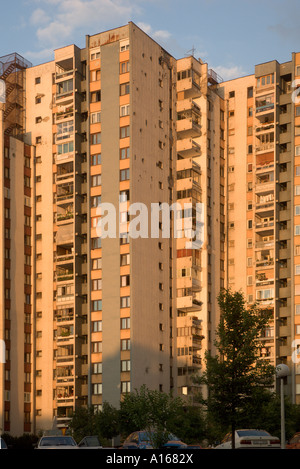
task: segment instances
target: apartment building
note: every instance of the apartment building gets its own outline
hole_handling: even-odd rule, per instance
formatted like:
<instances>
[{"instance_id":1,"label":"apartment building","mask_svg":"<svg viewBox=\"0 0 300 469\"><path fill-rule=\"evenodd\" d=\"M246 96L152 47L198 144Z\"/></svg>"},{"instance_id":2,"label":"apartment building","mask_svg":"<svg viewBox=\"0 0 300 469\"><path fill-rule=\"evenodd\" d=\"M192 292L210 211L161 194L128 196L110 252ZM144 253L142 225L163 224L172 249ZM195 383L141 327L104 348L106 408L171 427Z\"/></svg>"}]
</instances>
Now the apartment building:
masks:
<instances>
[{"instance_id":1,"label":"apartment building","mask_svg":"<svg viewBox=\"0 0 300 469\"><path fill-rule=\"evenodd\" d=\"M192 57L177 60L177 200L181 207L190 204L191 226L199 235L197 240L187 235L177 239L177 347L178 393L191 399L197 390L192 380L193 375L200 373L204 363L204 354L206 350L214 350L215 329L219 318L219 311L216 295L225 284L225 151L225 101L219 96L217 86L221 78L203 62Z\"/></svg>"},{"instance_id":2,"label":"apartment building","mask_svg":"<svg viewBox=\"0 0 300 469\"><path fill-rule=\"evenodd\" d=\"M300 72L298 53L293 53L291 61L281 64L276 61L256 65L254 75L230 81L222 84L223 96L226 102L227 164L228 183L227 189L227 284L234 290L242 289L249 304L256 301L262 309L270 310L273 317L262 338L263 343L262 356L268 358L275 365L285 362L291 370L286 383L286 393L292 397L294 402L299 403L299 370L297 354L299 325L298 259L298 221L297 178L299 131L297 96L297 78Z\"/></svg>"},{"instance_id":3,"label":"apartment building","mask_svg":"<svg viewBox=\"0 0 300 469\"><path fill-rule=\"evenodd\" d=\"M5 340L5 357L1 357L0 370L0 387L1 391L0 408L0 425L1 431L9 431L15 434L31 431L31 424L33 412L33 379L32 381L34 363L31 344L33 340L32 320L33 316L33 285L32 287L34 253L32 240L34 235L33 213L34 207L33 194L32 165L34 153L33 147L24 143L22 137L24 133L25 71L30 64L16 53L1 58L0 64L1 84L5 83L6 93L2 90L0 109L0 149L1 171L0 210L1 230L0 239L1 259L0 280L1 284L0 305L1 311L0 332L1 340Z\"/></svg>"},{"instance_id":4,"label":"apartment building","mask_svg":"<svg viewBox=\"0 0 300 469\"><path fill-rule=\"evenodd\" d=\"M86 38L86 46L83 50L73 45L56 50L54 61L26 69L25 75L26 125L18 144L35 150L30 165L30 182L32 190L31 248L30 273L32 307L28 340L31 363L29 402L31 406L25 430L33 432L50 428L53 424L66 427L76 407L90 405L97 411L106 400L117 407L124 394L144 384L150 388L167 392L176 387L175 347L176 325L176 246L172 230L168 237L162 237L162 221L158 222L156 237L150 234L151 204L173 204L176 194L176 61L132 22L125 26ZM116 236L99 237L99 223L104 214L99 211L100 203L109 204L116 210ZM148 209L149 232L145 235L143 226L138 237L129 236L129 227L135 213L129 210L134 203ZM2 428L22 435L24 428L21 412L16 412L20 427L12 427L13 416L5 412ZM5 407L14 407L13 397L6 394L0 397ZM23 285L23 276L12 274L18 286ZM23 355L14 361L16 367L24 362ZM14 254L22 259L17 249Z\"/></svg>"},{"instance_id":5,"label":"apartment building","mask_svg":"<svg viewBox=\"0 0 300 469\"><path fill-rule=\"evenodd\" d=\"M191 56L176 60L133 23L86 38L84 49L72 45L55 50L53 62L33 66L17 54L2 58L1 79L6 82L6 104L1 111L1 247L2 253L0 338L6 341L6 362L1 368L0 428L15 434L67 426L76 408L89 405L99 410L105 400L118 407L123 395L143 385L193 399L195 388L192 375L201 372L205 351L214 352L215 333L219 318L217 295L223 286L244 291L247 301L271 310L274 316L262 338L265 346L261 354L273 363L286 362L292 370L285 391L299 403L299 371L295 354L299 337L299 230L298 171L300 113L295 88L300 72L300 54L292 54L292 61L282 64L275 61L255 66L255 74L224 83L207 64ZM180 207L179 236L174 211L169 212L169 233L165 236L162 209L156 227L152 226L153 204ZM104 205L115 210L102 229L115 228L115 236L105 236L98 230L107 213L100 210ZM132 222L140 236L131 236Z\"/></svg>"}]
</instances>

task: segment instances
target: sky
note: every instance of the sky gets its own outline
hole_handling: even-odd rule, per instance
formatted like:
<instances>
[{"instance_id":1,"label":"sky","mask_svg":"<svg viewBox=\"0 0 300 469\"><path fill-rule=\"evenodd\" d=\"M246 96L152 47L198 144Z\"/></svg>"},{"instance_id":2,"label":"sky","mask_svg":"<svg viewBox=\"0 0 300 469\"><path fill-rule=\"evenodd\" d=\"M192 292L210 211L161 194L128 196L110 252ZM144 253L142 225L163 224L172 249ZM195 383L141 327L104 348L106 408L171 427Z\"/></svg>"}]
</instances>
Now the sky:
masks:
<instances>
[{"instance_id":1,"label":"sky","mask_svg":"<svg viewBox=\"0 0 300 469\"><path fill-rule=\"evenodd\" d=\"M225 80L247 75L254 73L254 65L275 59L281 63L291 60L291 53L300 51L300 0L294 0L67 0L10 0L1 4L0 19L0 57L16 51L35 65L53 60L54 56L53 50L73 43L81 48L85 47L85 36L94 34L127 24L131 20L177 59L192 54L206 62Z\"/></svg>"}]
</instances>

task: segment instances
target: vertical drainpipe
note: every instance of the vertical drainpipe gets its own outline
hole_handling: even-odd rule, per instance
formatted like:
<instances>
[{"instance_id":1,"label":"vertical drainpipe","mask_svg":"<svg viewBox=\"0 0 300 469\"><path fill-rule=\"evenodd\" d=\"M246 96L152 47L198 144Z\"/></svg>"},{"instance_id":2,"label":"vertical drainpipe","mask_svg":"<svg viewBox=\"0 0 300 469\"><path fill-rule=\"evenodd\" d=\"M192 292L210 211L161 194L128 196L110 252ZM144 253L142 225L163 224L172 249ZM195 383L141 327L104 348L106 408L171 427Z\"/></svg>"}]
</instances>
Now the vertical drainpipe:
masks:
<instances>
[{"instance_id":1,"label":"vertical drainpipe","mask_svg":"<svg viewBox=\"0 0 300 469\"><path fill-rule=\"evenodd\" d=\"M36 146L32 147L31 146L32 165L31 180L33 181L32 186L32 206L31 210L32 226L32 271L31 269L32 284L32 350L33 357L32 364L32 373L33 377L32 394L33 395L32 402L32 412L33 418L32 433L36 435L36 376L35 372L36 368L36 299L36 232L36 202L35 204L36 196L36 187L35 183L36 177Z\"/></svg>"},{"instance_id":2,"label":"vertical drainpipe","mask_svg":"<svg viewBox=\"0 0 300 469\"><path fill-rule=\"evenodd\" d=\"M0 172L1 176L0 180L4 181L4 121L4 108L5 104L0 100L0 156L1 165ZM0 360L0 377L2 378L0 384L0 433L4 432L4 395L5 373L5 363L2 363L3 360ZM1 220L2 227L0 236L2 241L2 250L1 254L3 260L5 260L5 256L4 229L4 183L3 181L3 186L0 188L2 195L0 199L1 203L0 213L3 217ZM2 281L0 286L2 299L3 303L2 307L2 311L0 311L0 316L2 317L2 321L1 328L3 332L3 337L0 337L1 340L4 340L5 313L4 288L4 266L2 269L2 274L0 274L0 279L2 276ZM1 348L0 352L3 352L2 345L3 344L1 341Z\"/></svg>"}]
</instances>

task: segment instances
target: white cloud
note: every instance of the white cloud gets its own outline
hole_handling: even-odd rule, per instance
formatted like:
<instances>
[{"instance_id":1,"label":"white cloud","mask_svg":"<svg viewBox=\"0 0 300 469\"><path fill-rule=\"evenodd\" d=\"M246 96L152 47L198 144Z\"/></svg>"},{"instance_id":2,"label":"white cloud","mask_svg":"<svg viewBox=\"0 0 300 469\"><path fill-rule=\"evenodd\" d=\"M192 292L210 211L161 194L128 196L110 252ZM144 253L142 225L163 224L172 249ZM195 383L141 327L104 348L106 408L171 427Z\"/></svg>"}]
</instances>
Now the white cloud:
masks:
<instances>
[{"instance_id":1,"label":"white cloud","mask_svg":"<svg viewBox=\"0 0 300 469\"><path fill-rule=\"evenodd\" d=\"M42 24L49 22L51 18L50 17L43 9L37 8L38 9L34 10L31 16L30 21L33 25L37 25Z\"/></svg>"},{"instance_id":2,"label":"white cloud","mask_svg":"<svg viewBox=\"0 0 300 469\"><path fill-rule=\"evenodd\" d=\"M158 41L162 41L170 39L171 35L171 34L169 31L165 30L153 30L153 28L149 24L141 22L139 22L138 21L137 26L154 39Z\"/></svg>"},{"instance_id":3,"label":"white cloud","mask_svg":"<svg viewBox=\"0 0 300 469\"><path fill-rule=\"evenodd\" d=\"M246 75L246 73L243 68L242 66L236 65L225 66L219 65L221 66L212 67L215 72L225 81L241 77Z\"/></svg>"},{"instance_id":4,"label":"white cloud","mask_svg":"<svg viewBox=\"0 0 300 469\"><path fill-rule=\"evenodd\" d=\"M96 27L99 33L103 28L106 29L108 24L116 25L116 23L125 24L129 21L133 11L137 11L136 5L128 0L42 0L44 9L38 8L31 14L32 22L38 26L36 33L38 39L41 46L53 48L64 45L66 40L72 41L74 32L80 28L89 28L89 31ZM43 21L38 22L38 19L44 20L47 16L47 24Z\"/></svg>"}]
</instances>

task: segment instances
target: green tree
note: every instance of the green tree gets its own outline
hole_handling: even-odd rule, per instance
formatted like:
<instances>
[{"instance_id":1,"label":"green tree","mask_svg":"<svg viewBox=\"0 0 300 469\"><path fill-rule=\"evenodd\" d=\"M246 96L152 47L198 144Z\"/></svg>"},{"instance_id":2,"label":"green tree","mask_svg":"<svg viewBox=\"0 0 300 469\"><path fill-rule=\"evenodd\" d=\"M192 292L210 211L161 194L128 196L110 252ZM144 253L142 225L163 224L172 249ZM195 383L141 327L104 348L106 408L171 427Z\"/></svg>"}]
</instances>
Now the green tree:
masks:
<instances>
[{"instance_id":1,"label":"green tree","mask_svg":"<svg viewBox=\"0 0 300 469\"><path fill-rule=\"evenodd\" d=\"M183 405L183 401L179 398L175 398L170 394L164 393L154 390L149 390L144 384L140 389L126 395L121 403L120 412L121 430L125 437L133 431L143 430L146 431L149 439L154 448L159 448L168 441L169 435L173 430L173 422Z\"/></svg>"},{"instance_id":2,"label":"green tree","mask_svg":"<svg viewBox=\"0 0 300 469\"><path fill-rule=\"evenodd\" d=\"M223 289L217 298L220 308L220 321L217 328L215 344L217 352L213 357L208 351L205 355L206 369L199 381L207 385L208 396L205 402L209 417L224 430L231 428L233 439L231 448L235 448L234 432L239 424L245 420L247 414L247 408L252 405L255 399L259 402L265 392L265 388L272 385L275 374L275 368L266 361L258 357L261 345L259 339L271 316L269 312L261 310L257 305L246 306L242 292L233 292Z\"/></svg>"},{"instance_id":3,"label":"green tree","mask_svg":"<svg viewBox=\"0 0 300 469\"><path fill-rule=\"evenodd\" d=\"M120 425L119 410L114 407L107 402L104 402L103 405L102 410L95 415L95 419L96 433L101 439L105 439L110 440L116 436L120 433Z\"/></svg>"},{"instance_id":4,"label":"green tree","mask_svg":"<svg viewBox=\"0 0 300 469\"><path fill-rule=\"evenodd\" d=\"M74 413L69 425L69 427L77 443L79 443L81 439L86 436L97 435L97 428L94 410L92 407L79 407Z\"/></svg>"}]
</instances>

